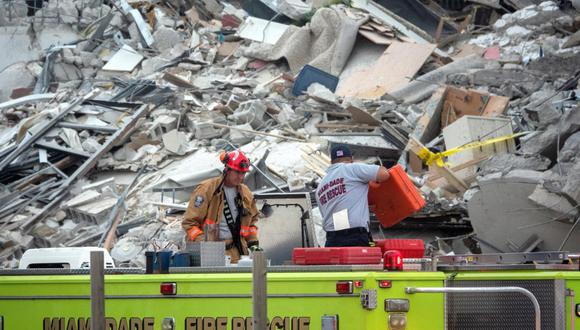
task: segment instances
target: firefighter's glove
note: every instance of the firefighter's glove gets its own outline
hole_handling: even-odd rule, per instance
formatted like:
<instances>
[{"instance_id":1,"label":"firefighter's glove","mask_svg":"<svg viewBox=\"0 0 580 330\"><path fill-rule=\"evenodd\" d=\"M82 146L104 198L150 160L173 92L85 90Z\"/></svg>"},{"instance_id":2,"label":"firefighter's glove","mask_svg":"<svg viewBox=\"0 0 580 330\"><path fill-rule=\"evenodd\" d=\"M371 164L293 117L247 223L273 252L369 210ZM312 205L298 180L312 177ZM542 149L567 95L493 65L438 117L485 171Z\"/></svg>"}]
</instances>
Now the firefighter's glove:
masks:
<instances>
[{"instance_id":1,"label":"firefighter's glove","mask_svg":"<svg viewBox=\"0 0 580 330\"><path fill-rule=\"evenodd\" d=\"M264 250L259 246L258 242L250 242L248 248L251 252L262 251Z\"/></svg>"},{"instance_id":2,"label":"firefighter's glove","mask_svg":"<svg viewBox=\"0 0 580 330\"><path fill-rule=\"evenodd\" d=\"M369 242L369 246L372 247L376 247L376 243L374 242Z\"/></svg>"}]
</instances>

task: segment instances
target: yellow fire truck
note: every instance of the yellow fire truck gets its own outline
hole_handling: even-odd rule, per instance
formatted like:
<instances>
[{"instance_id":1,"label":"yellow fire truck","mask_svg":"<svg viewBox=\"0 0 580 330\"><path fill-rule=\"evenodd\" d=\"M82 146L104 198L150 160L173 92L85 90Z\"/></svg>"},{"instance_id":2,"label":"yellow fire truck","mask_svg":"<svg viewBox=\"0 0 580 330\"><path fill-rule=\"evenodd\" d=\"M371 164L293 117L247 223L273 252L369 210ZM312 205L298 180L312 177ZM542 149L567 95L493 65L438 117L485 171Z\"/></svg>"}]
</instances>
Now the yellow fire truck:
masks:
<instances>
[{"instance_id":1,"label":"yellow fire truck","mask_svg":"<svg viewBox=\"0 0 580 330\"><path fill-rule=\"evenodd\" d=\"M359 265L270 266L263 270L267 277L267 329L305 330L310 329L341 330L415 329L580 329L580 298L575 296L580 290L580 274L577 255L565 252L539 252L484 255L462 255L415 259L386 260L381 264ZM252 329L253 302L253 269L248 265L215 267L169 267L166 274L147 274L145 269L104 268L105 329L112 330L184 329L189 330ZM91 281L86 263L83 269L24 269L0 271L0 330L42 329L47 330L85 330L91 328Z\"/></svg>"}]
</instances>

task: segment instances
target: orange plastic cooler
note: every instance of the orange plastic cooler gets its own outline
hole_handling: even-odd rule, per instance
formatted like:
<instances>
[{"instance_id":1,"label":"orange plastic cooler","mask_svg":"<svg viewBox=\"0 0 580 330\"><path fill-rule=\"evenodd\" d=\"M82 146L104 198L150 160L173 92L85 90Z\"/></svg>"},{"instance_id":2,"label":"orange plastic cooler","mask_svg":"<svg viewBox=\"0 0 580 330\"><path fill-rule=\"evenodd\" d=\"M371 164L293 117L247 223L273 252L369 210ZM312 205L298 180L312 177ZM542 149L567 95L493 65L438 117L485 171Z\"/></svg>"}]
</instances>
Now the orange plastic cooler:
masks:
<instances>
[{"instance_id":1,"label":"orange plastic cooler","mask_svg":"<svg viewBox=\"0 0 580 330\"><path fill-rule=\"evenodd\" d=\"M411 215L422 209L425 205L425 201L400 165L397 165L389 169L390 177L387 181L380 183L370 183L368 197L369 205L374 207L374 213L384 227L389 227L394 225Z\"/></svg>"}]
</instances>

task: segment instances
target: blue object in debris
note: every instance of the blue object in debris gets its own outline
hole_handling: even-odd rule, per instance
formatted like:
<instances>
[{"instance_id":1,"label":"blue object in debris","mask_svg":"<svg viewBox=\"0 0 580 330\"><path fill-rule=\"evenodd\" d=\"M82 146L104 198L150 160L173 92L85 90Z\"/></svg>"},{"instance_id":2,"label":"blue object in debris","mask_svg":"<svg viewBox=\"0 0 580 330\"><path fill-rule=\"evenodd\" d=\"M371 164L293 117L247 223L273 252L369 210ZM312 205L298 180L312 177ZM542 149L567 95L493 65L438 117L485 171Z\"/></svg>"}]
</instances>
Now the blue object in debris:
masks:
<instances>
[{"instance_id":1,"label":"blue object in debris","mask_svg":"<svg viewBox=\"0 0 580 330\"><path fill-rule=\"evenodd\" d=\"M299 74L295 81L292 92L294 96L298 96L302 94L313 83L320 83L333 92L335 92L336 88L338 84L338 77L332 75L319 69L309 65L305 65Z\"/></svg>"},{"instance_id":2,"label":"blue object in debris","mask_svg":"<svg viewBox=\"0 0 580 330\"><path fill-rule=\"evenodd\" d=\"M172 262L173 267L191 267L192 265L192 253L188 252L181 252L174 254L173 259L173 264Z\"/></svg>"},{"instance_id":3,"label":"blue object in debris","mask_svg":"<svg viewBox=\"0 0 580 330\"><path fill-rule=\"evenodd\" d=\"M146 261L146 274L165 274L169 273L169 269L171 258L174 252L170 251L145 251Z\"/></svg>"}]
</instances>

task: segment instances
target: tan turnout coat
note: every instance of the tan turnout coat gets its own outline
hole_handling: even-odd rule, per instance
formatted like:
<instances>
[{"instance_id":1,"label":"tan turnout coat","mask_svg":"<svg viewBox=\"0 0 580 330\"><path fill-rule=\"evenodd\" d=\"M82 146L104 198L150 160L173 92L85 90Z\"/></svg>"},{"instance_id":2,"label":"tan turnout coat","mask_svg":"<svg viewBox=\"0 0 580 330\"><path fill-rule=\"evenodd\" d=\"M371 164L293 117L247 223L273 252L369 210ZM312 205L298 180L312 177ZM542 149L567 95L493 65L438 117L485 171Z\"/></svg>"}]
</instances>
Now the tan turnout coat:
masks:
<instances>
[{"instance_id":1,"label":"tan turnout coat","mask_svg":"<svg viewBox=\"0 0 580 330\"><path fill-rule=\"evenodd\" d=\"M182 227L187 233L187 240L192 241L203 241L205 237L203 230L205 223L216 223L219 227L219 223L222 219L225 200L225 195L222 182L223 176L209 179L202 182L198 185L192 194L185 214L182 223ZM244 255L248 255L247 243L259 240L256 224L258 217L258 212L253 195L246 185L242 184L237 187L242 203L243 211L240 217L241 226L240 235ZM239 253L235 247L226 251L231 258L233 263L239 261ZM219 240L219 237L211 238L210 236L209 240ZM229 239L226 244L232 243Z\"/></svg>"}]
</instances>

